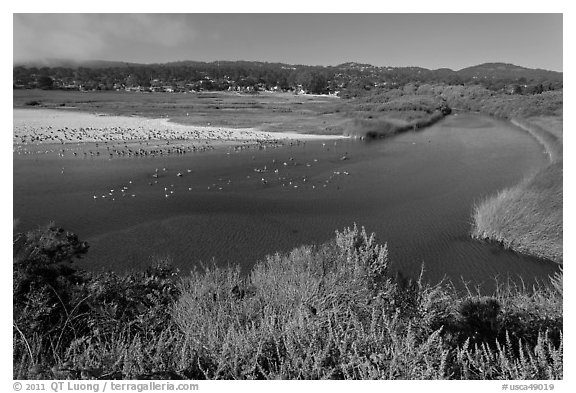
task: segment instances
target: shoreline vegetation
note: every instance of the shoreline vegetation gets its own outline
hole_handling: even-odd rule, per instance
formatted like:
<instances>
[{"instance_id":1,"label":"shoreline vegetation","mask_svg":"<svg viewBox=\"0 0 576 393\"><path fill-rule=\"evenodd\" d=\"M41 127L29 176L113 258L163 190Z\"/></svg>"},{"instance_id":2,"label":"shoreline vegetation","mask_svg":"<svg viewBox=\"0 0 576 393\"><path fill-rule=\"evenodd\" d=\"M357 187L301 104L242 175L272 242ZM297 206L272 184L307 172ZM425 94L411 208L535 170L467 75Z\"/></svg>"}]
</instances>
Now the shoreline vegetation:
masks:
<instances>
[{"instance_id":1,"label":"shoreline vegetation","mask_svg":"<svg viewBox=\"0 0 576 393\"><path fill-rule=\"evenodd\" d=\"M353 119L344 134L355 137L372 139L388 137L397 134L408 131L412 131L428 127L443 119L451 111L434 111L432 114L412 121L394 121L394 119L385 118L377 119Z\"/></svg>"},{"instance_id":2,"label":"shoreline vegetation","mask_svg":"<svg viewBox=\"0 0 576 393\"><path fill-rule=\"evenodd\" d=\"M444 99L450 107L465 111L474 111L506 120L530 133L544 148L550 159L550 164L520 183L482 201L475 207L472 214L473 226L471 234L474 238L496 242L509 249L526 254L550 260L563 265L563 188L563 162L562 158L563 142L562 130L563 108L563 90L547 91L530 95L498 93L477 85L475 86L435 86L433 91Z\"/></svg>"},{"instance_id":3,"label":"shoreline vegetation","mask_svg":"<svg viewBox=\"0 0 576 393\"><path fill-rule=\"evenodd\" d=\"M473 291L458 294L448 282L431 285L419 280L406 280L390 274L387 247L362 228L346 228L325 245L299 247L289 253L271 255L256 264L247 278L241 275L238 267L204 267L182 276L165 261L142 271L123 276L112 273L88 273L75 269L73 261L88 251L88 246L73 234L52 226L14 236L13 379L453 379L528 379L547 380L563 378L563 342L562 281L555 277L532 290L501 282L493 296L481 296Z\"/></svg>"},{"instance_id":4,"label":"shoreline vegetation","mask_svg":"<svg viewBox=\"0 0 576 393\"><path fill-rule=\"evenodd\" d=\"M411 86L406 86L402 89L391 90L354 99L348 104L347 115L351 119L344 130L344 135L363 138L383 138L403 132L421 129L433 125L452 112L444 99L429 89L424 89L419 91Z\"/></svg>"},{"instance_id":5,"label":"shoreline vegetation","mask_svg":"<svg viewBox=\"0 0 576 393\"><path fill-rule=\"evenodd\" d=\"M563 165L562 120L558 117L536 117L526 119L512 118L511 123L527 131L542 144L550 160L550 164L525 179L519 184L505 189L475 206L473 215L474 224L472 234L474 238L498 242L506 248L529 255L550 260L563 265Z\"/></svg>"}]
</instances>

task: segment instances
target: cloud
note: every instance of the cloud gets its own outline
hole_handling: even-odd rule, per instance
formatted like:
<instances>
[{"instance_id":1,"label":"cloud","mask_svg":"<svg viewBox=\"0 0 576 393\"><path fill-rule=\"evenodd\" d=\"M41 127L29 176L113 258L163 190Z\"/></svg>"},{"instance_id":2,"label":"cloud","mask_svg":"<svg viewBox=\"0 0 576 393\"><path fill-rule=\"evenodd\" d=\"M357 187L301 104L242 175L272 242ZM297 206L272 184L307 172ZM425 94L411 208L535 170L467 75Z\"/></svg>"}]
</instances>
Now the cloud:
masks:
<instances>
[{"instance_id":1,"label":"cloud","mask_svg":"<svg viewBox=\"0 0 576 393\"><path fill-rule=\"evenodd\" d=\"M195 37L194 31L189 27L185 15L173 14L127 14L117 15L100 15L95 21L99 29L105 31L110 37L127 41L137 41L152 44L170 46L176 46L186 41Z\"/></svg>"},{"instance_id":2,"label":"cloud","mask_svg":"<svg viewBox=\"0 0 576 393\"><path fill-rule=\"evenodd\" d=\"M127 59L127 54L138 57L138 52L147 49L153 51L174 47L195 39L197 35L185 15L174 14L14 14L14 62L52 58L64 58L77 60L94 59Z\"/></svg>"}]
</instances>

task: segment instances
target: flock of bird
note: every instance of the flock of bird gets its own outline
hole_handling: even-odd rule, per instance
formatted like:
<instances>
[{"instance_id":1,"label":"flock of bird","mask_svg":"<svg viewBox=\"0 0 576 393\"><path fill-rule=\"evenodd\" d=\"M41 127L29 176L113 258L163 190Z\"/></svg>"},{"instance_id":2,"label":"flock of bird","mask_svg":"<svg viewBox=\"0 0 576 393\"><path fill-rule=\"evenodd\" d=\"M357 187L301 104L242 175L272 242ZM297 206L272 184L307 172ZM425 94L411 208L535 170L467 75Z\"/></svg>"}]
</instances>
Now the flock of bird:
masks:
<instances>
[{"instance_id":1,"label":"flock of bird","mask_svg":"<svg viewBox=\"0 0 576 393\"><path fill-rule=\"evenodd\" d=\"M61 144L85 142L111 142L115 141L134 142L158 140L170 141L175 140L183 141L191 140L233 141L256 140L276 140L272 133L263 133L244 129L240 139L236 130L223 128L200 128L188 127L184 130L180 128L155 129L141 126L137 127L124 127L120 126L104 127L64 127L19 125L14 127L13 144L18 145L36 143L57 143Z\"/></svg>"},{"instance_id":2,"label":"flock of bird","mask_svg":"<svg viewBox=\"0 0 576 393\"><path fill-rule=\"evenodd\" d=\"M165 199L170 199L181 193L200 192L219 192L242 189L244 187L254 190L263 190L276 187L282 190L311 190L331 188L338 190L344 185L339 179L350 175L350 171L342 170L336 170L330 171L322 170L314 174L313 170L307 171L307 169L320 164L321 160L317 158L300 161L294 157L290 157L283 161L272 157L268 162L264 162L253 154L248 162L259 159L260 165L251 167L249 165L241 164L245 169L239 172L234 171L236 177L215 177L210 181L205 174L199 175L192 168L178 169L163 167L157 167L143 179L139 181L139 185L158 190ZM112 187L104 192L94 194L92 198L114 201L120 198L136 197L132 184L132 179L129 184ZM248 146L234 146L228 148L224 154L228 155L246 150ZM348 160L348 152L343 155L336 155L341 160ZM252 149L265 149L260 145L254 145ZM299 145L295 141L292 146Z\"/></svg>"},{"instance_id":3,"label":"flock of bird","mask_svg":"<svg viewBox=\"0 0 576 393\"><path fill-rule=\"evenodd\" d=\"M226 156L250 150L264 150L272 148L301 146L307 142L300 140L281 140L270 138L233 140L230 135L210 131L202 135L192 130L188 136L168 130L161 131L116 127L95 129L90 127L78 128L27 127L14 130L14 153L20 155L54 154L60 158L104 159L158 157L189 154L213 150L218 146L224 146ZM148 186L159 188L166 199L171 198L183 191L221 191L230 190L236 184L269 188L277 185L287 190L318 189L329 187L337 177L351 175L346 171L332 171L327 178L311 180L311 176L302 173L302 169L314 166L319 162L318 158L300 162L291 156L284 161L274 158L260 167L248 168L244 179L219 178L207 183L205 180L195 182L192 169L169 170L165 167L155 169L145 180ZM91 196L95 200L114 201L125 198L136 198L138 188L146 183L136 184L131 180L126 184L112 186ZM324 151L330 151L329 145L325 141L322 145ZM348 160L348 153L337 157L341 160ZM65 168L61 167L60 174L66 174ZM200 136L209 138L200 140ZM256 156L252 155L251 159L255 160Z\"/></svg>"},{"instance_id":4,"label":"flock of bird","mask_svg":"<svg viewBox=\"0 0 576 393\"><path fill-rule=\"evenodd\" d=\"M279 186L284 190L301 190L305 189L312 190L326 188L333 185L338 191L343 184L336 181L340 177L349 176L351 172L334 170L327 177L321 178L302 173L303 167L309 168L320 162L316 157L310 162L299 162L291 156L287 161L281 162L275 159L271 160L269 167L267 163L263 167L246 168L246 174L241 177L234 179L230 177L219 177L207 182L205 176L196 176L196 172L189 168L182 170L173 170L165 167L157 168L144 179L149 187L156 187L167 200L182 192L218 192L232 190L236 184L240 187L247 186L251 188L264 189ZM129 180L127 184L114 187L93 195L93 198L114 201L120 198L136 197L136 192L132 189L133 181ZM295 166L299 168L294 171Z\"/></svg>"},{"instance_id":5,"label":"flock of bird","mask_svg":"<svg viewBox=\"0 0 576 393\"><path fill-rule=\"evenodd\" d=\"M13 145L15 154L20 155L56 154L62 158L72 155L76 157L89 158L103 157L111 159L121 157L138 157L176 155L181 155L194 152L213 150L216 146L224 144L236 144L235 150L250 148L255 145L259 148L276 147L282 146L283 142L270 135L247 131L244 137L240 139L235 136L232 130L220 129L216 131L211 129L196 130L192 128L184 133L180 130L163 130L123 127L106 127L100 128L86 127L74 128L64 127L64 128L21 126L14 129Z\"/></svg>"}]
</instances>

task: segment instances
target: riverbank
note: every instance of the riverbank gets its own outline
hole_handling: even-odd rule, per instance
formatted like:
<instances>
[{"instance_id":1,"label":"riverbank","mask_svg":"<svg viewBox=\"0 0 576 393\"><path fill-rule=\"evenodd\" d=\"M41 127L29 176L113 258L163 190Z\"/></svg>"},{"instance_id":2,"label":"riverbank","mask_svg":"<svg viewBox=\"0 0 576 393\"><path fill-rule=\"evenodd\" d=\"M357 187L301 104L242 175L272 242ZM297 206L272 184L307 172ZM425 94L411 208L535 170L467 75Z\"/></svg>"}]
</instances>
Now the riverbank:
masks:
<instances>
[{"instance_id":1,"label":"riverbank","mask_svg":"<svg viewBox=\"0 0 576 393\"><path fill-rule=\"evenodd\" d=\"M344 129L344 135L363 138L382 138L407 131L419 129L431 126L451 113L451 109L439 95L425 94L417 94L413 91L395 90L390 90L348 100L347 116L351 119Z\"/></svg>"},{"instance_id":2,"label":"riverbank","mask_svg":"<svg viewBox=\"0 0 576 393\"><path fill-rule=\"evenodd\" d=\"M364 138L382 138L391 136L403 132L420 129L431 126L445 117L448 113L440 111L436 111L431 114L415 120L409 121L404 121L396 119L387 118L371 119L355 119L351 121L348 127L344 130L344 135L348 136Z\"/></svg>"},{"instance_id":3,"label":"riverbank","mask_svg":"<svg viewBox=\"0 0 576 393\"><path fill-rule=\"evenodd\" d=\"M563 154L562 119L558 117L535 117L526 119L510 119L513 124L524 129L532 135L542 144L550 159L550 164L516 186L508 188L485 200L475 207L473 218L474 222L472 236L476 238L499 242L505 247L522 253L550 260L563 265Z\"/></svg>"}]
</instances>

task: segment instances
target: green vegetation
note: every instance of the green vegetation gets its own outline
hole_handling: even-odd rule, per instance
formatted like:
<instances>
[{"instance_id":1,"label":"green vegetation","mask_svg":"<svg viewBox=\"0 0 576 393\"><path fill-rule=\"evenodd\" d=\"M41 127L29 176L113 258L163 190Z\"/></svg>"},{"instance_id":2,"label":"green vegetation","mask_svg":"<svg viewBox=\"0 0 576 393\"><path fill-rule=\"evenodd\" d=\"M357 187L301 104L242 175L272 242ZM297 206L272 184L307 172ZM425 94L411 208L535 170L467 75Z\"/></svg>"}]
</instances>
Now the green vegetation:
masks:
<instances>
[{"instance_id":1,"label":"green vegetation","mask_svg":"<svg viewBox=\"0 0 576 393\"><path fill-rule=\"evenodd\" d=\"M563 175L562 162L556 162L540 171L534 176L527 179L518 185L505 189L476 206L474 214L474 223L473 236L482 239L488 239L498 241L505 247L527 254L551 260L559 263L563 262L562 238L563 234L562 199L562 181Z\"/></svg>"},{"instance_id":2,"label":"green vegetation","mask_svg":"<svg viewBox=\"0 0 576 393\"><path fill-rule=\"evenodd\" d=\"M563 375L562 279L558 274L533 292L501 283L492 297L480 296L471 292L459 294L451 286L398 279L390 274L387 248L362 229L349 228L337 233L332 243L316 246L302 246L285 255L275 254L257 263L248 277L242 277L237 267L209 267L181 276L164 263L140 273L122 276L111 273L91 274L75 270L69 262L87 252L87 245L68 232L51 226L26 234L16 234L14 241L14 287L13 378L195 379L562 379Z\"/></svg>"},{"instance_id":3,"label":"green vegetation","mask_svg":"<svg viewBox=\"0 0 576 393\"><path fill-rule=\"evenodd\" d=\"M562 92L549 92L532 96L517 96L505 99L501 97L471 100L474 108L490 114L508 119L534 136L544 147L550 158L550 164L538 172L517 185L504 190L478 204L473 212L474 226L472 232L473 237L499 242L505 247L527 254L547 259L563 264L563 181Z\"/></svg>"},{"instance_id":4,"label":"green vegetation","mask_svg":"<svg viewBox=\"0 0 576 393\"><path fill-rule=\"evenodd\" d=\"M238 93L219 92L186 94L142 94L122 92L89 92L26 90L14 90L14 108L27 107L29 102L37 102L42 108L59 109L65 106L67 111L73 110L129 116L133 115L154 118L168 118L180 124L203 125L242 128L254 127L264 131L279 132L296 132L318 134L348 135L376 137L427 126L441 119L450 111L444 100L424 90L416 92L403 89L393 89L386 92L346 101L334 97L297 95L286 93L265 93L257 95L242 95Z\"/></svg>"},{"instance_id":5,"label":"green vegetation","mask_svg":"<svg viewBox=\"0 0 576 393\"><path fill-rule=\"evenodd\" d=\"M94 62L90 64L63 64L52 67L16 66L13 70L13 87L18 88L51 88L77 90L113 90L129 88L141 91L169 92L199 91L224 91L228 90L256 92L262 90L292 91L299 90L314 94L325 94L335 90L334 78L339 68L329 67L285 64L250 61L229 61L205 62L184 61L164 64L142 64L111 62Z\"/></svg>"},{"instance_id":6,"label":"green vegetation","mask_svg":"<svg viewBox=\"0 0 576 393\"><path fill-rule=\"evenodd\" d=\"M489 115L508 120L516 118L528 118L536 116L562 116L563 110L563 90L545 92L540 94L528 95L519 95L499 93L488 90L480 86L435 86L433 90L442 96L451 108L461 110L482 112Z\"/></svg>"},{"instance_id":7,"label":"green vegetation","mask_svg":"<svg viewBox=\"0 0 576 393\"><path fill-rule=\"evenodd\" d=\"M444 100L430 91L418 90L408 85L401 89L392 89L385 92L375 93L348 102L346 107L348 117L352 118L344 132L348 135L372 138L385 137L402 132L426 127L435 123L451 112Z\"/></svg>"},{"instance_id":8,"label":"green vegetation","mask_svg":"<svg viewBox=\"0 0 576 393\"><path fill-rule=\"evenodd\" d=\"M537 94L547 91L563 89L562 73L558 72L527 68L503 63L487 63L455 71L446 68L435 70L418 67L376 67L369 64L360 64L352 62L326 67L250 61L221 61L209 62L184 61L161 64L142 64L100 61L77 63L61 61L52 63L51 67L43 66L39 68L33 64L19 65L13 68L13 88L48 88L82 90L103 90L132 89L140 91L168 91L172 92L197 91L219 91L228 90L256 92L263 90L286 91L302 91L315 94L339 93L343 97L362 97L366 92L400 88L411 83L445 85L478 85L493 91L507 91L517 94Z\"/></svg>"},{"instance_id":9,"label":"green vegetation","mask_svg":"<svg viewBox=\"0 0 576 393\"><path fill-rule=\"evenodd\" d=\"M297 95L289 93L263 93L255 95L230 92L206 92L186 94L154 94L107 91L88 92L70 91L50 91L26 89L13 91L14 108L31 108L26 104L32 100L41 104L37 108L64 110L125 116L138 116L152 118L168 118L172 121L181 124L206 126L209 122L211 126L238 128L256 128L268 132L292 132L342 135L347 118L341 100L335 97Z\"/></svg>"}]
</instances>

